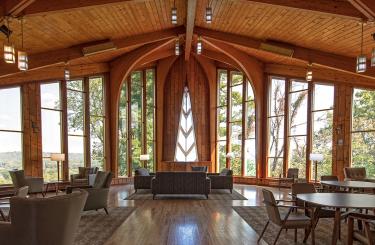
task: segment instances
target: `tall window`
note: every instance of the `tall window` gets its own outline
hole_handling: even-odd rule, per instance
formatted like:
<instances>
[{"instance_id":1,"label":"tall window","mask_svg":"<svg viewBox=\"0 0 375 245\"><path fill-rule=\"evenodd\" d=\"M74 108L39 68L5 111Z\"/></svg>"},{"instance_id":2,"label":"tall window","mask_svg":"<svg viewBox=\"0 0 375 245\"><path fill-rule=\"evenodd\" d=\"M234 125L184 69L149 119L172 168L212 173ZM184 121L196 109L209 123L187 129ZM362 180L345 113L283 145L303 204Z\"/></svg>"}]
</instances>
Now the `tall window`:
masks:
<instances>
[{"instance_id":1,"label":"tall window","mask_svg":"<svg viewBox=\"0 0 375 245\"><path fill-rule=\"evenodd\" d=\"M284 134L285 112L285 99L286 83L285 79L281 78L272 77L270 86L269 95L269 107L268 116L269 132L269 136L268 165L268 177L277 177L283 174L284 153Z\"/></svg>"},{"instance_id":2,"label":"tall window","mask_svg":"<svg viewBox=\"0 0 375 245\"><path fill-rule=\"evenodd\" d=\"M86 135L85 124L85 110L86 106L85 99L86 94L84 91L84 85L83 80L78 79L76 80L72 80L67 82L67 106L68 128L68 146L69 170L69 174L74 174L78 173L78 167L82 167L85 166L85 139Z\"/></svg>"},{"instance_id":3,"label":"tall window","mask_svg":"<svg viewBox=\"0 0 375 245\"><path fill-rule=\"evenodd\" d=\"M61 96L60 95L60 82L52 82L54 83L42 84L40 86L41 105L42 123L42 144L43 166L43 175L44 179L48 181L57 180L57 167L56 162L50 161L50 157L51 153L61 153L62 151L61 137L62 123L61 125L62 119Z\"/></svg>"},{"instance_id":4,"label":"tall window","mask_svg":"<svg viewBox=\"0 0 375 245\"><path fill-rule=\"evenodd\" d=\"M352 154L352 163L351 163L353 167L365 167L367 172L368 177L373 178L375 177L375 106L375 91L370 90L358 89L354 89L353 93L352 112L352 129L351 138L352 146L351 144Z\"/></svg>"},{"instance_id":5,"label":"tall window","mask_svg":"<svg viewBox=\"0 0 375 245\"><path fill-rule=\"evenodd\" d=\"M324 158L323 162L318 166L317 179L319 179L323 175L332 175L332 146L333 138L332 140L333 130L333 119L334 97L334 86L332 85L314 84L313 96L312 123L312 153L318 153L323 154ZM315 164L311 164L311 179L315 179Z\"/></svg>"},{"instance_id":6,"label":"tall window","mask_svg":"<svg viewBox=\"0 0 375 245\"><path fill-rule=\"evenodd\" d=\"M14 169L23 169L22 144L22 116L21 95L21 91L20 87L15 87L13 88L0 89L0 161L0 184L8 184L12 183L8 171Z\"/></svg>"},{"instance_id":7,"label":"tall window","mask_svg":"<svg viewBox=\"0 0 375 245\"><path fill-rule=\"evenodd\" d=\"M155 153L155 73L154 69L147 69L145 70L132 72L128 81L124 82L121 92L119 106L119 149L119 165L118 172L119 176L127 176L136 169L141 167L145 164L148 169L154 171ZM148 154L151 159L143 163L140 160L140 154Z\"/></svg>"},{"instance_id":8,"label":"tall window","mask_svg":"<svg viewBox=\"0 0 375 245\"><path fill-rule=\"evenodd\" d=\"M103 77L90 77L89 80L90 114L90 141L91 163L91 167L97 167L102 171L105 167L104 165L105 161L105 113L104 84Z\"/></svg>"},{"instance_id":9,"label":"tall window","mask_svg":"<svg viewBox=\"0 0 375 245\"><path fill-rule=\"evenodd\" d=\"M229 165L233 171L234 175L243 176L256 176L255 147L255 111L254 94L251 86L250 81L246 80L242 73L237 71L232 71L221 69L218 72L217 127L217 168L219 171ZM225 158L229 152L232 159Z\"/></svg>"}]
</instances>

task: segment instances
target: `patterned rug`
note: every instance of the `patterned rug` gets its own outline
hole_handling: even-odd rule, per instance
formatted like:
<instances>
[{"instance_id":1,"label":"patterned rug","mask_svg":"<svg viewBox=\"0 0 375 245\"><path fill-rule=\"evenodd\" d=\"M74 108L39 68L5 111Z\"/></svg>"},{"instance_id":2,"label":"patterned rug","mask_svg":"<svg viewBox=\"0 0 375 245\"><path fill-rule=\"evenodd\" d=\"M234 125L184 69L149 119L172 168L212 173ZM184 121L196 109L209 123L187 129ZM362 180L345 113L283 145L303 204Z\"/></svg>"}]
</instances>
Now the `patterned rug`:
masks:
<instances>
[{"instance_id":1,"label":"patterned rug","mask_svg":"<svg viewBox=\"0 0 375 245\"><path fill-rule=\"evenodd\" d=\"M207 196L209 196L208 200L248 200L242 195L234 190L231 194L229 190L213 189L215 190L211 190L211 193ZM202 200L206 200L206 196L204 195L185 195L181 194L175 195L169 195L159 194L161 195L156 195L155 200L168 200L175 199ZM151 190L138 190L137 193L134 193L127 197L126 200L152 200L153 198L153 194L152 196Z\"/></svg>"},{"instance_id":2,"label":"patterned rug","mask_svg":"<svg viewBox=\"0 0 375 245\"><path fill-rule=\"evenodd\" d=\"M135 209L131 207L118 207L109 209L109 215L105 214L104 210L94 211L87 211L82 215L76 236L75 240L74 245L101 245L105 243L112 235L115 231L129 216Z\"/></svg>"},{"instance_id":3,"label":"patterned rug","mask_svg":"<svg viewBox=\"0 0 375 245\"><path fill-rule=\"evenodd\" d=\"M259 235L263 229L268 219L265 207L232 207ZM331 240L333 229L333 219L320 219L318 224L315 230L315 245L324 245L331 244ZM283 230L277 243L279 245L287 245L294 244L294 230L289 230L286 232ZM275 238L278 232L277 226L270 224L267 229L263 237L263 239L269 244L273 244ZM347 225L343 222L341 225L341 241L338 241L338 245L346 244L347 229ZM304 229L298 229L298 242L295 244L303 244L304 233ZM281 212L287 212L289 209L280 209ZM311 244L311 237L309 237L307 243L307 244Z\"/></svg>"}]
</instances>

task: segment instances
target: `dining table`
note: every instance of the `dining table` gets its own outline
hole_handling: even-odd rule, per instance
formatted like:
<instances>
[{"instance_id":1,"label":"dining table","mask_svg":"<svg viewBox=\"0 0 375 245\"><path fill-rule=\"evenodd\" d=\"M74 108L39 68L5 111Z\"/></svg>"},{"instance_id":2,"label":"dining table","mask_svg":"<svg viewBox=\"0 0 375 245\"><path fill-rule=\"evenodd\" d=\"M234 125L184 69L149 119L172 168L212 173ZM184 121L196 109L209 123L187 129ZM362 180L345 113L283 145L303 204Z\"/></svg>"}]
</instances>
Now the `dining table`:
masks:
<instances>
[{"instance_id":1,"label":"dining table","mask_svg":"<svg viewBox=\"0 0 375 245\"><path fill-rule=\"evenodd\" d=\"M297 194L296 198L304 202L306 205L316 207L315 213L319 212L322 207L326 207L331 208L335 210L335 214L333 232L331 243L332 245L336 245L339 238L339 227L341 224L341 209L375 209L375 195L354 193L311 193L307 194Z\"/></svg>"},{"instance_id":2,"label":"dining table","mask_svg":"<svg viewBox=\"0 0 375 245\"><path fill-rule=\"evenodd\" d=\"M350 191L354 189L359 189L371 191L374 193L375 193L375 182L359 181L321 181L321 184L324 186L334 187L347 189Z\"/></svg>"}]
</instances>

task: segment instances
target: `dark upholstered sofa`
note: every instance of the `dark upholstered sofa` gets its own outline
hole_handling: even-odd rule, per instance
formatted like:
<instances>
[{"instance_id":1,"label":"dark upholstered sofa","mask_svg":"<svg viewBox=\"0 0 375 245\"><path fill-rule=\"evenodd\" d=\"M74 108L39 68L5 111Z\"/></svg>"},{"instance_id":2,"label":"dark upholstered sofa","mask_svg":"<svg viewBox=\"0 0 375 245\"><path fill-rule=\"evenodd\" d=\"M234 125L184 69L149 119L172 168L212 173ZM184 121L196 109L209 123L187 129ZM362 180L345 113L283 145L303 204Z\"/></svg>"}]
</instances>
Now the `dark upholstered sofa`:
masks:
<instances>
[{"instance_id":1,"label":"dark upholstered sofa","mask_svg":"<svg viewBox=\"0 0 375 245\"><path fill-rule=\"evenodd\" d=\"M155 176L155 174L153 173L148 173L150 172L146 169L144 168L140 168L135 170L134 181L134 188L136 193L138 189L151 189L151 181Z\"/></svg>"},{"instance_id":2,"label":"dark upholstered sofa","mask_svg":"<svg viewBox=\"0 0 375 245\"><path fill-rule=\"evenodd\" d=\"M233 186L233 171L228 169L224 169L220 172L222 173L211 173L207 174L211 181L211 189L228 189L232 194Z\"/></svg>"},{"instance_id":3,"label":"dark upholstered sofa","mask_svg":"<svg viewBox=\"0 0 375 245\"><path fill-rule=\"evenodd\" d=\"M157 172L151 183L152 188L153 198L158 194L197 194L206 195L207 199L211 188L211 179L207 178L207 174L203 172Z\"/></svg>"}]
</instances>

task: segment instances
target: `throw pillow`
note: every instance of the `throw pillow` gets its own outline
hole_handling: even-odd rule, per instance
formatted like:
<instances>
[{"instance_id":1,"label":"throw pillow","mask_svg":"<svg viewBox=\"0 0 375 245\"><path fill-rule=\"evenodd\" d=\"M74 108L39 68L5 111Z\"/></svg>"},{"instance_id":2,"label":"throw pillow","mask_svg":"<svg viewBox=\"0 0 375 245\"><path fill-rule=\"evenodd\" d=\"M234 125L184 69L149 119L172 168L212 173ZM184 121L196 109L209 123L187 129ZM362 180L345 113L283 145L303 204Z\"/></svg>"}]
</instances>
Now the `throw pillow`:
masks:
<instances>
[{"instance_id":1,"label":"throw pillow","mask_svg":"<svg viewBox=\"0 0 375 245\"><path fill-rule=\"evenodd\" d=\"M135 175L140 176L148 176L150 175L148 169L143 168L139 168L135 170Z\"/></svg>"},{"instance_id":2,"label":"throw pillow","mask_svg":"<svg viewBox=\"0 0 375 245\"><path fill-rule=\"evenodd\" d=\"M232 170L225 168L220 172L220 174L218 175L223 176L231 176L232 174Z\"/></svg>"}]
</instances>

